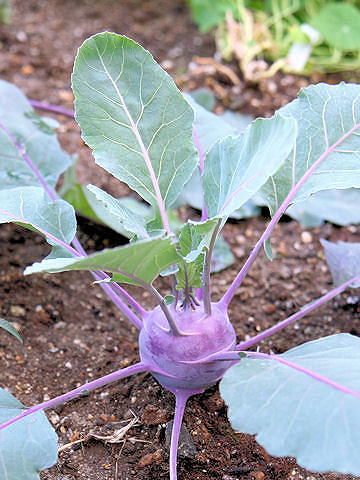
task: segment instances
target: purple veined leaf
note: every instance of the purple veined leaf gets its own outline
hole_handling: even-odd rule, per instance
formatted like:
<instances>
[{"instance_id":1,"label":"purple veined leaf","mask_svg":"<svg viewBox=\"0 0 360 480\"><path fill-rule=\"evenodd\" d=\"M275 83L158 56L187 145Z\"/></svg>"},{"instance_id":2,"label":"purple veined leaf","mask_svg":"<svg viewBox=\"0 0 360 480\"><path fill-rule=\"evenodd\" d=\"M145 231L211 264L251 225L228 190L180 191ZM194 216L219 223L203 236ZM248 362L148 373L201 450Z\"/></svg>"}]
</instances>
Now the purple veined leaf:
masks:
<instances>
[{"instance_id":1,"label":"purple veined leaf","mask_svg":"<svg viewBox=\"0 0 360 480\"><path fill-rule=\"evenodd\" d=\"M336 243L321 239L321 243L324 248L327 262L330 268L333 279L335 285L340 285L345 282L360 274L360 243L342 242L338 242ZM360 280L359 280L351 285L353 287L360 287Z\"/></svg>"},{"instance_id":2,"label":"purple veined leaf","mask_svg":"<svg viewBox=\"0 0 360 480\"><path fill-rule=\"evenodd\" d=\"M165 230L170 231L165 211L176 199L181 189L190 177L198 162L196 151L192 143L192 131L193 111L173 82L169 75L156 63L150 53L134 42L126 37L107 32L90 37L80 48L75 63L72 81L75 98L76 119L81 126L83 139L93 150L96 162L140 194L149 203L159 209Z\"/></svg>"},{"instance_id":3,"label":"purple veined leaf","mask_svg":"<svg viewBox=\"0 0 360 480\"><path fill-rule=\"evenodd\" d=\"M298 124L298 133L296 145L286 161L278 172L270 178L264 186L262 192L268 203L272 216L287 198L286 208L291 204L304 201L312 194L322 190L332 189L359 188L360 184L360 85L342 83L338 85L332 85L320 84L311 86L301 90L297 99L278 111L282 116L296 120Z\"/></svg>"},{"instance_id":4,"label":"purple veined leaf","mask_svg":"<svg viewBox=\"0 0 360 480\"><path fill-rule=\"evenodd\" d=\"M39 480L40 477L38 472L55 464L57 460L57 436L42 410L32 415L22 419L0 432L0 478L12 480ZM5 390L0 388L0 424L4 423L14 417L20 414L24 409L23 404Z\"/></svg>"},{"instance_id":5,"label":"purple veined leaf","mask_svg":"<svg viewBox=\"0 0 360 480\"><path fill-rule=\"evenodd\" d=\"M57 122L50 118L42 118L35 114L29 102L21 91L15 86L3 80L0 80L0 184L0 189L24 186L39 186L39 177L36 172L40 172L43 179L49 187L54 188L60 175L72 164L70 158L61 148L54 132Z\"/></svg>"},{"instance_id":6,"label":"purple veined leaf","mask_svg":"<svg viewBox=\"0 0 360 480\"><path fill-rule=\"evenodd\" d=\"M256 119L239 137L228 137L214 144L207 155L205 161L203 179L204 196L208 214L210 218L216 216L226 217L239 208L247 201L261 188L271 175L275 174L292 150L296 139L297 131L297 125L295 120L285 118L280 115L276 115L270 119Z\"/></svg>"},{"instance_id":7,"label":"purple veined leaf","mask_svg":"<svg viewBox=\"0 0 360 480\"><path fill-rule=\"evenodd\" d=\"M360 338L347 334L337 334L306 343L280 355L269 355L253 352L244 352L252 358L244 358L226 373L220 385L221 394L229 408L229 417L234 429L247 433L256 434L256 439L271 455L282 456L293 456L301 466L317 471L333 471L360 475L360 459L357 448L360 438Z\"/></svg>"},{"instance_id":8,"label":"purple veined leaf","mask_svg":"<svg viewBox=\"0 0 360 480\"><path fill-rule=\"evenodd\" d=\"M0 223L4 223L13 222L22 224L43 234L52 245L60 245L66 248L71 249L69 245L75 236L76 230L76 223L75 214L72 206L63 200L50 201L46 192L40 187L20 187L3 190L0 190ZM75 255L76 251L72 249Z\"/></svg>"}]
</instances>

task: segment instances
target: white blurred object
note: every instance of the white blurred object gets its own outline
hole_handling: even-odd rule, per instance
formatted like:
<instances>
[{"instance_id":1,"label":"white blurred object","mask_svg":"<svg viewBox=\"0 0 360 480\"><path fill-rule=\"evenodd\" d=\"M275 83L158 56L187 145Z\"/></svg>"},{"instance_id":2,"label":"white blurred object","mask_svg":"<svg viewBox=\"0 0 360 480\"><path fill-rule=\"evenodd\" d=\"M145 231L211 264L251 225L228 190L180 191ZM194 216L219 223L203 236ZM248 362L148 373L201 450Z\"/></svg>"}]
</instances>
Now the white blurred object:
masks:
<instances>
[{"instance_id":1,"label":"white blurred object","mask_svg":"<svg viewBox=\"0 0 360 480\"><path fill-rule=\"evenodd\" d=\"M300 28L301 28L302 32L306 34L310 42L306 44L298 43L294 43L291 47L288 53L287 58L287 63L292 70L298 72L303 70L311 54L314 45L320 42L320 34L318 31L308 24L302 24Z\"/></svg>"}]
</instances>

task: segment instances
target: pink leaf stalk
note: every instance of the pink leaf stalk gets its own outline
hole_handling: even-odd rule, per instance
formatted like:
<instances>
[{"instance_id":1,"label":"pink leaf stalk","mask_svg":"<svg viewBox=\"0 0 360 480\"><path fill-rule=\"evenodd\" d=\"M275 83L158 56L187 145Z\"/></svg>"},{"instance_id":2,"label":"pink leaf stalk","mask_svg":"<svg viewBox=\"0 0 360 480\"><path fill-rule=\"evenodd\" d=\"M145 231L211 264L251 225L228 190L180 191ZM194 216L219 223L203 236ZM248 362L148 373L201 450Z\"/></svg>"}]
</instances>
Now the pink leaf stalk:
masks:
<instances>
[{"instance_id":1,"label":"pink leaf stalk","mask_svg":"<svg viewBox=\"0 0 360 480\"><path fill-rule=\"evenodd\" d=\"M251 254L229 288L220 301L224 306L228 306L236 292L237 289L241 284L255 260L263 245L269 238L274 228L283 214L289 206L291 202L302 186L315 171L318 166L343 142L359 128L360 128L360 123L356 124L336 142L328 148L326 150L314 163L306 172L295 186L291 190L272 218L264 232L256 244Z\"/></svg>"}]
</instances>

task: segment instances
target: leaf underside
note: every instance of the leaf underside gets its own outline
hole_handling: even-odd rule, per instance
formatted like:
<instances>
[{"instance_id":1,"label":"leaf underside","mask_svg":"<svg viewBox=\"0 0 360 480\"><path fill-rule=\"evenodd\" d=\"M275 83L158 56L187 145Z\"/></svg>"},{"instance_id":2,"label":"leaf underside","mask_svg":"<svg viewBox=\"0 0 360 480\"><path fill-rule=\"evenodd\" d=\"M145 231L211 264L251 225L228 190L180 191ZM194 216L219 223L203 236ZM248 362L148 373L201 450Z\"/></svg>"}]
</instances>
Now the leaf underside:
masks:
<instances>
[{"instance_id":1,"label":"leaf underside","mask_svg":"<svg viewBox=\"0 0 360 480\"><path fill-rule=\"evenodd\" d=\"M334 283L337 286L346 282L359 275L360 275L360 243L340 242L335 243L322 239L321 243L325 250L326 259L331 271ZM352 283L351 287L360 287L360 281Z\"/></svg>"}]
</instances>

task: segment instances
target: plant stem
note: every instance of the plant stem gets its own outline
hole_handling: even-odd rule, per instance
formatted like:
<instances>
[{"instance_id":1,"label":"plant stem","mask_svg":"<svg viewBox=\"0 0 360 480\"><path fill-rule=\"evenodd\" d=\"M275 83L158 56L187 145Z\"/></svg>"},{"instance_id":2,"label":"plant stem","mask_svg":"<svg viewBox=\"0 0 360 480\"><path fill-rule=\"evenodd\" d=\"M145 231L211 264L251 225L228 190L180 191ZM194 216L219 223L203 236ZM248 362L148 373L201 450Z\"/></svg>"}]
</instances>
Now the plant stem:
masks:
<instances>
[{"instance_id":1,"label":"plant stem","mask_svg":"<svg viewBox=\"0 0 360 480\"><path fill-rule=\"evenodd\" d=\"M98 379L94 380L66 393L55 398L41 403L32 407L28 408L22 413L0 425L0 431L3 429L19 420L40 410L57 407L55 406L62 404L79 396L87 394L89 392L126 377L151 370L149 366L141 362L134 365L118 370Z\"/></svg>"},{"instance_id":2,"label":"plant stem","mask_svg":"<svg viewBox=\"0 0 360 480\"><path fill-rule=\"evenodd\" d=\"M353 283L360 281L360 274L350 280L335 288L324 295L315 301L307 305L297 312L286 319L280 322L276 325L270 328L250 339L237 345L235 350L247 350L247 349L284 328L289 325L300 319L309 313L323 304L336 296L342 292Z\"/></svg>"},{"instance_id":3,"label":"plant stem","mask_svg":"<svg viewBox=\"0 0 360 480\"><path fill-rule=\"evenodd\" d=\"M263 245L268 239L277 223L288 207L295 196L303 185L314 172L319 165L344 141L360 127L360 123L359 123L341 137L339 140L329 147L326 150L305 173L298 182L290 191L285 199L272 218L264 232L256 244L252 252L242 268L219 303L223 305L226 309L235 294L237 289L241 284L260 251Z\"/></svg>"},{"instance_id":4,"label":"plant stem","mask_svg":"<svg viewBox=\"0 0 360 480\"><path fill-rule=\"evenodd\" d=\"M204 170L204 163L205 159L200 142L198 135L194 127L193 132L193 134L195 142L199 157L199 168L200 174L202 177ZM204 221L208 219L207 208L205 203L204 192L203 187L202 190L202 210L201 221ZM201 185L202 187L202 182Z\"/></svg>"},{"instance_id":5,"label":"plant stem","mask_svg":"<svg viewBox=\"0 0 360 480\"><path fill-rule=\"evenodd\" d=\"M210 282L211 270L211 260L218 233L220 228L221 222L221 218L217 224L212 235L208 250L205 255L204 269L203 280L204 278L203 296L204 310L207 315L211 315L211 286Z\"/></svg>"},{"instance_id":6,"label":"plant stem","mask_svg":"<svg viewBox=\"0 0 360 480\"><path fill-rule=\"evenodd\" d=\"M73 110L65 109L65 108L49 104L45 104L36 100L30 99L29 98L29 102L34 108L54 113L63 115L68 117L74 119L74 112Z\"/></svg>"},{"instance_id":7,"label":"plant stem","mask_svg":"<svg viewBox=\"0 0 360 480\"><path fill-rule=\"evenodd\" d=\"M187 401L190 397L198 393L202 393L203 390L196 391L177 389L179 390L171 390L174 395L176 399L175 412L171 434L170 453L169 467L170 473L170 480L177 480L177 452L183 417Z\"/></svg>"},{"instance_id":8,"label":"plant stem","mask_svg":"<svg viewBox=\"0 0 360 480\"><path fill-rule=\"evenodd\" d=\"M105 282L100 282L100 286L113 302L130 321L137 329L141 330L143 326L141 319L123 302L115 292L113 289L113 287L118 284L107 283ZM104 280L104 278L111 278L105 274L101 275L104 272L99 272L91 271L92 276L94 277L96 281Z\"/></svg>"}]
</instances>

